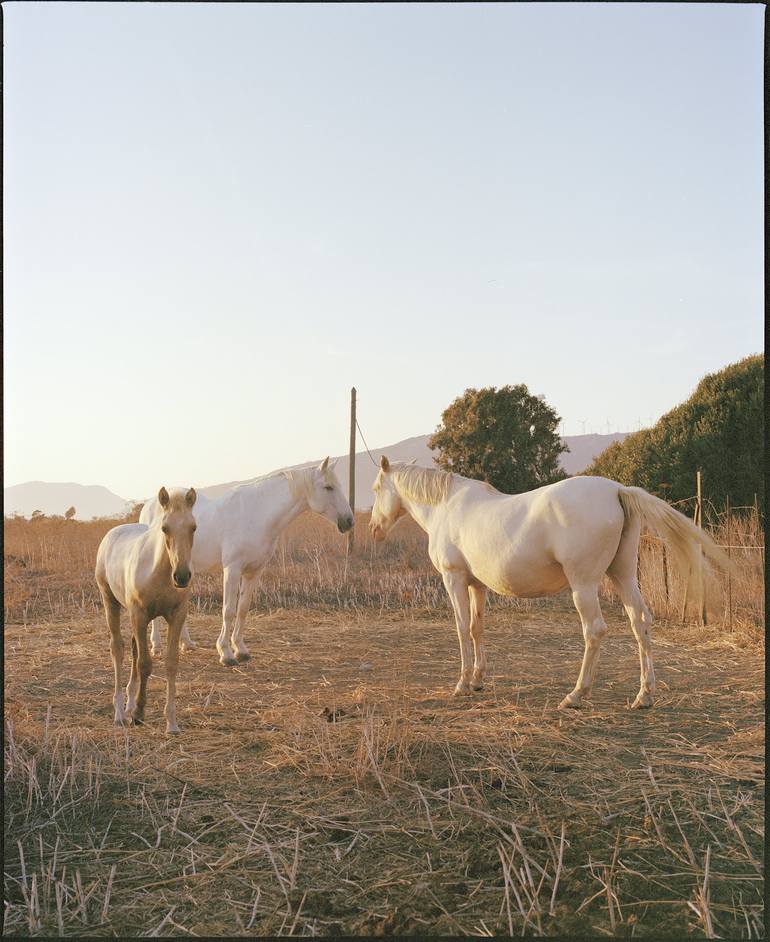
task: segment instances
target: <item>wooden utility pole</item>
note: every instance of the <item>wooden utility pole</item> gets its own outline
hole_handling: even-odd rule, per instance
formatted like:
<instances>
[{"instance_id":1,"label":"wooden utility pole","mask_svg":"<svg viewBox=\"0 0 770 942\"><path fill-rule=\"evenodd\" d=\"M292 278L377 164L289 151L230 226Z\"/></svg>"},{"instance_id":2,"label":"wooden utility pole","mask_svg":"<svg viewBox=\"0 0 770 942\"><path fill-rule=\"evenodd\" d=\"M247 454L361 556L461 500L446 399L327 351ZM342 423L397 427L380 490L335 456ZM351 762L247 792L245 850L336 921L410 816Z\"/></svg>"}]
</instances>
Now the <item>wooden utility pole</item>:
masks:
<instances>
[{"instance_id":1,"label":"wooden utility pole","mask_svg":"<svg viewBox=\"0 0 770 942\"><path fill-rule=\"evenodd\" d=\"M356 390L354 386L351 390L350 423L349 458L349 503L355 521L355 462L356 440ZM354 547L354 536L355 530L353 527L348 534L348 541L347 545L348 553L352 554Z\"/></svg>"}]
</instances>

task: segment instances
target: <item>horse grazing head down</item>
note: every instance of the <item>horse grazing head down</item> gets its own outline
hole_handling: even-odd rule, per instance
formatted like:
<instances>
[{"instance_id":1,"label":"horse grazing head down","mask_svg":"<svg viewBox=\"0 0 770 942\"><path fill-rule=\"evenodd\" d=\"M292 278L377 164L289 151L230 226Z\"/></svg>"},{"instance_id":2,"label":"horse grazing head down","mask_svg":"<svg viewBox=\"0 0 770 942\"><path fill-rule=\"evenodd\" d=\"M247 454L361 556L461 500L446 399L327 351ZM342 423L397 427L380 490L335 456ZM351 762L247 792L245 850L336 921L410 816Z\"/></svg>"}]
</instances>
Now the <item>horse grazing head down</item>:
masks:
<instances>
[{"instance_id":1,"label":"horse grazing head down","mask_svg":"<svg viewBox=\"0 0 770 942\"><path fill-rule=\"evenodd\" d=\"M333 471L334 463L330 465L328 455L317 468L312 468L306 480L307 491L306 496L309 508L313 511L326 517L333 522L341 533L348 532L354 525L354 517L349 503L343 494L340 483Z\"/></svg>"},{"instance_id":2,"label":"horse grazing head down","mask_svg":"<svg viewBox=\"0 0 770 942\"><path fill-rule=\"evenodd\" d=\"M172 579L175 586L182 589L187 587L192 577L191 560L194 533L196 529L196 523L192 511L197 496L193 487L186 491L182 489L174 489L170 495L164 486L158 491L158 500L163 511L160 521L162 533L172 572Z\"/></svg>"}]
</instances>

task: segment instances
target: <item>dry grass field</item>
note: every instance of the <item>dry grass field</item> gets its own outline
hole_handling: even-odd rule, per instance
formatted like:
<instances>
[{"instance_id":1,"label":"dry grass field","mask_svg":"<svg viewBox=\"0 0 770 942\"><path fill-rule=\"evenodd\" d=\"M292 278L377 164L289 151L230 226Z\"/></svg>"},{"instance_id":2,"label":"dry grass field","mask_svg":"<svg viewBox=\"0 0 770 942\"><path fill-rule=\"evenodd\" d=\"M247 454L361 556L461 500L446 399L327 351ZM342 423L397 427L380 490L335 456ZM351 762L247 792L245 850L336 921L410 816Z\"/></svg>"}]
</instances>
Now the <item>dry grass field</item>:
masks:
<instances>
[{"instance_id":1,"label":"dry grass field","mask_svg":"<svg viewBox=\"0 0 770 942\"><path fill-rule=\"evenodd\" d=\"M729 585L731 626L724 613L706 626L680 623L681 587L670 574L666 593L657 543L647 543L641 564L643 588L656 611L654 650L658 688L655 707L646 713L628 709L639 687L636 647L622 609L609 593L603 603L609 627L591 703L579 712L558 713L556 705L576 680L583 638L568 596L533 602L494 600L486 622L489 668L487 690L464 699L449 697L458 671L457 643L443 591L428 565L422 534L407 525L393 541L376 548L363 536L365 515L359 515L359 548L352 561L346 560L343 541L327 523L305 516L282 539L246 627L253 660L231 670L220 666L214 649L222 594L216 577L197 577L189 626L200 648L182 655L178 687L179 738L164 736L162 659L150 681L146 726L125 730L112 727L112 674L105 627L91 573L96 546L111 522L6 520L5 743L5 935L542 935L763 938L763 854L764 704L762 553L745 550L739 576ZM759 546L760 523L749 516L731 522L732 545Z\"/></svg>"}]
</instances>

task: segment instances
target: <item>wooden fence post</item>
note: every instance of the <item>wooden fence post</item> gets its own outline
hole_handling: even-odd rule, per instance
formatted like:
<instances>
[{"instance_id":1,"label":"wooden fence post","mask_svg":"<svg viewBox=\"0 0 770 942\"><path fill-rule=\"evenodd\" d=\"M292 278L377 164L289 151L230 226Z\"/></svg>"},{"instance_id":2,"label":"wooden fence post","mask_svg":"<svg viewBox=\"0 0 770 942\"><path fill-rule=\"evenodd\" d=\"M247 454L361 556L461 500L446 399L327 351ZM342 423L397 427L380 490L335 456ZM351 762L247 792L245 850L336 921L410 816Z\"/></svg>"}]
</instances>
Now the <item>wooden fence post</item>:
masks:
<instances>
[{"instance_id":1,"label":"wooden fence post","mask_svg":"<svg viewBox=\"0 0 770 942\"><path fill-rule=\"evenodd\" d=\"M356 390L354 386L351 390L350 423L349 458L349 503L355 521L355 458L356 436ZM354 540L355 526L348 532L347 549L348 553L352 555L354 548Z\"/></svg>"},{"instance_id":2,"label":"wooden fence post","mask_svg":"<svg viewBox=\"0 0 770 942\"><path fill-rule=\"evenodd\" d=\"M700 600L700 613L702 624L705 626L707 622L705 592L705 587L703 575L703 552L700 546L698 551L699 559L699 579L701 595ZM702 479L700 470L696 470L696 517L695 521L697 526L702 529L703 525Z\"/></svg>"},{"instance_id":3,"label":"wooden fence post","mask_svg":"<svg viewBox=\"0 0 770 942\"><path fill-rule=\"evenodd\" d=\"M728 559L731 558L731 515L730 500L729 495L726 498L726 527L727 551ZM732 597L731 572L728 567L727 579L728 595L728 626L730 631L732 631Z\"/></svg>"}]
</instances>

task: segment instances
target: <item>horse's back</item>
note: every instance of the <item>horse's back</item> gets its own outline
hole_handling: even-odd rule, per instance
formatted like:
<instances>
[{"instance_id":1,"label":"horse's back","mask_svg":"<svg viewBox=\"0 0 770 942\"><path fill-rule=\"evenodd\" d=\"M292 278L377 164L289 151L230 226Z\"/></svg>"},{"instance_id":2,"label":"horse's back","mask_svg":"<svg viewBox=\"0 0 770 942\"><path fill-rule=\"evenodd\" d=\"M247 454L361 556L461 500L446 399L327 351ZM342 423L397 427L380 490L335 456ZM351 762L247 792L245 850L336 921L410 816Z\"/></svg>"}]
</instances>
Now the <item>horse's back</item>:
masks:
<instances>
[{"instance_id":1,"label":"horse's back","mask_svg":"<svg viewBox=\"0 0 770 942\"><path fill-rule=\"evenodd\" d=\"M586 560L597 560L601 567L609 566L617 551L625 520L623 508L618 498L621 485L606 478L590 476L575 476L540 489L532 494L527 521L529 534L537 533L561 566L570 571L584 568Z\"/></svg>"},{"instance_id":2,"label":"horse's back","mask_svg":"<svg viewBox=\"0 0 770 942\"><path fill-rule=\"evenodd\" d=\"M461 552L475 577L502 594L529 596L550 594L566 584L566 570L571 570L585 558L598 556L609 565L617 549L623 527L624 513L617 496L620 485L605 478L575 477L517 495L506 495L473 488L460 497L452 526L445 531Z\"/></svg>"}]
</instances>

